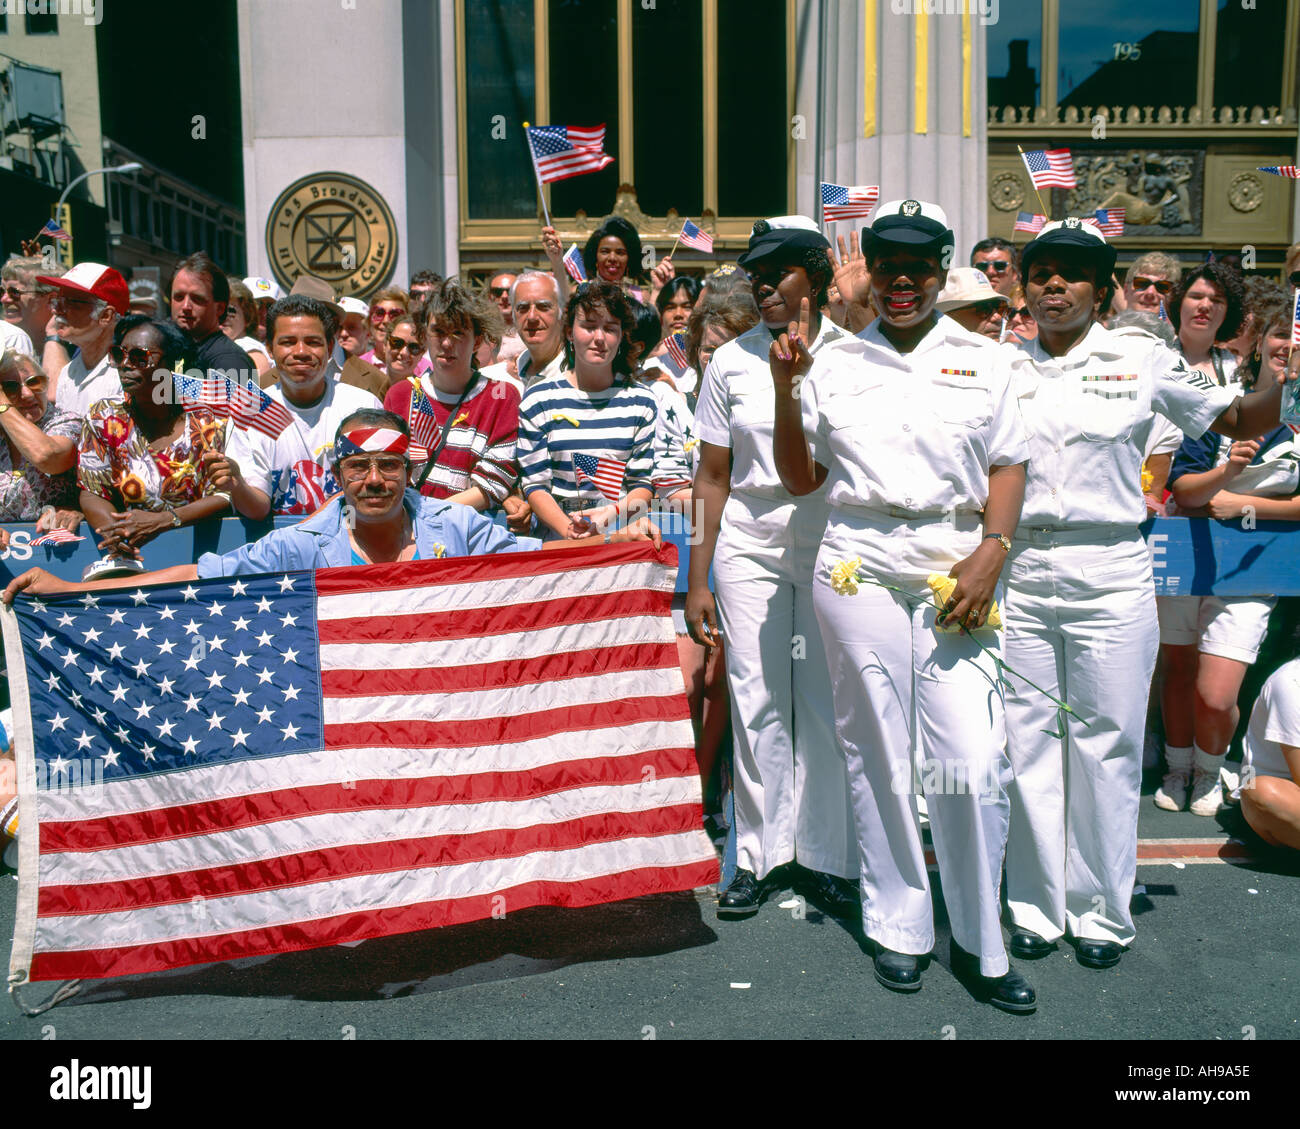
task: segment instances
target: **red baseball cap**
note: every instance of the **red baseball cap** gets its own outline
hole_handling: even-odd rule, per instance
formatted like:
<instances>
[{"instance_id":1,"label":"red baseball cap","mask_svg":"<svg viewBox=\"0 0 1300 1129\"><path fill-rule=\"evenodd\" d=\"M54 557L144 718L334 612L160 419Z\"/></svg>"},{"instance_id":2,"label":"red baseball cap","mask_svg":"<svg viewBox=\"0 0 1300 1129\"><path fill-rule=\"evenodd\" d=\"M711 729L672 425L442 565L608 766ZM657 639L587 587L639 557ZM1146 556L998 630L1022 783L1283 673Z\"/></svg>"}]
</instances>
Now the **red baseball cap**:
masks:
<instances>
[{"instance_id":1,"label":"red baseball cap","mask_svg":"<svg viewBox=\"0 0 1300 1129\"><path fill-rule=\"evenodd\" d=\"M102 264L86 262L75 265L63 277L37 276L36 281L43 285L84 295L104 301L122 315L128 314L130 304L129 288L123 275L116 270Z\"/></svg>"}]
</instances>

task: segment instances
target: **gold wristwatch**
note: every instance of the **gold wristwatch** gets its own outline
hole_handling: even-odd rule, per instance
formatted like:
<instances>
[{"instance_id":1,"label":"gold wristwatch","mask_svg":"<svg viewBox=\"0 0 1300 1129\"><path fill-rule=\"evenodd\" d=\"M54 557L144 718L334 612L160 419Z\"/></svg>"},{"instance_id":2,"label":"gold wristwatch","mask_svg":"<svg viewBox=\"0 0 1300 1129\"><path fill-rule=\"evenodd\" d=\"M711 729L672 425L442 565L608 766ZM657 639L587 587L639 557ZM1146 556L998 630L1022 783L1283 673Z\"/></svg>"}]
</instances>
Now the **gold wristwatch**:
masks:
<instances>
[{"instance_id":1,"label":"gold wristwatch","mask_svg":"<svg viewBox=\"0 0 1300 1129\"><path fill-rule=\"evenodd\" d=\"M999 533L993 533L985 535L984 540L995 540L999 542L1006 553L1010 553L1012 546L1010 538L1007 535Z\"/></svg>"},{"instance_id":2,"label":"gold wristwatch","mask_svg":"<svg viewBox=\"0 0 1300 1129\"><path fill-rule=\"evenodd\" d=\"M10 409L12 405L5 403L0 405L0 414L2 414Z\"/></svg>"}]
</instances>

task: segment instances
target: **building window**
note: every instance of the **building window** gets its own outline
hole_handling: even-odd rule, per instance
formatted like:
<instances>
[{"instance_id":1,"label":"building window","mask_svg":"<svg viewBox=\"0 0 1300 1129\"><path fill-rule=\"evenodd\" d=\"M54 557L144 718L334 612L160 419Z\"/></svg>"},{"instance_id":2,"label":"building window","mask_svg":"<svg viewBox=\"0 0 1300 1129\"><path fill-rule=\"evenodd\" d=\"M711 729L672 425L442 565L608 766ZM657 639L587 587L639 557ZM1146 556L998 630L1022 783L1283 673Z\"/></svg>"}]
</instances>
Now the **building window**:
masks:
<instances>
[{"instance_id":1,"label":"building window","mask_svg":"<svg viewBox=\"0 0 1300 1129\"><path fill-rule=\"evenodd\" d=\"M987 27L988 103L990 107L1036 107L1040 101L1042 65L1042 0L1000 0L999 18Z\"/></svg>"},{"instance_id":2,"label":"building window","mask_svg":"<svg viewBox=\"0 0 1300 1129\"><path fill-rule=\"evenodd\" d=\"M1214 104L1220 106L1268 107L1281 105L1282 97L1282 78L1284 66L1286 15L1286 4L1277 3L1246 7L1237 0L1223 0L1218 9L1214 69Z\"/></svg>"},{"instance_id":3,"label":"building window","mask_svg":"<svg viewBox=\"0 0 1300 1129\"><path fill-rule=\"evenodd\" d=\"M57 12L50 12L46 14L35 14L28 12L25 16L25 33L30 36L41 35L54 35L58 33L58 17Z\"/></svg>"},{"instance_id":4,"label":"building window","mask_svg":"<svg viewBox=\"0 0 1300 1129\"><path fill-rule=\"evenodd\" d=\"M1158 106L1187 107L1197 104L1197 61L1199 46L1199 5L1186 2L1135 4L1130 0L1107 0L1086 6L1062 5L1059 15L1058 56L1058 103L1077 107L1154 104Z\"/></svg>"},{"instance_id":5,"label":"building window","mask_svg":"<svg viewBox=\"0 0 1300 1129\"><path fill-rule=\"evenodd\" d=\"M0 12L0 35L7 34L8 30L8 26L7 21L8 17L6 13Z\"/></svg>"},{"instance_id":6,"label":"building window","mask_svg":"<svg viewBox=\"0 0 1300 1129\"><path fill-rule=\"evenodd\" d=\"M790 211L790 121L793 83L786 59L793 0L661 0L652 4L621 0L458 0L459 110L461 115L463 215L467 221L532 221L539 211L536 180L521 125L605 126L604 151L616 159L608 168L545 186L553 217L608 215L622 183L635 187L638 207L649 216L704 214L743 220Z\"/></svg>"}]
</instances>

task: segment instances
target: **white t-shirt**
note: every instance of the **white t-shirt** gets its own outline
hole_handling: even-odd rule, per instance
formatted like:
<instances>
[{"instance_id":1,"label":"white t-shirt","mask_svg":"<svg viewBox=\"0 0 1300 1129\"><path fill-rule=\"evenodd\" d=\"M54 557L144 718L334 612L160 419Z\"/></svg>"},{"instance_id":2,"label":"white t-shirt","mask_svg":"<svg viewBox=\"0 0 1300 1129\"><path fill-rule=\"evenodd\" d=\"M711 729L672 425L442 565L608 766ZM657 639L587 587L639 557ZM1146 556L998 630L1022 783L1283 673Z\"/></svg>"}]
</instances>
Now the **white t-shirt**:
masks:
<instances>
[{"instance_id":1,"label":"white t-shirt","mask_svg":"<svg viewBox=\"0 0 1300 1129\"><path fill-rule=\"evenodd\" d=\"M264 343L254 337L249 336L234 340L236 345L250 355L255 352L260 353L270 360L270 355Z\"/></svg>"},{"instance_id":2,"label":"white t-shirt","mask_svg":"<svg viewBox=\"0 0 1300 1129\"><path fill-rule=\"evenodd\" d=\"M122 400L124 395L118 371L110 364L107 353L92 370L87 371L82 353L78 352L62 370L57 382L55 393L55 405L62 410L83 419L87 416L91 405L101 400Z\"/></svg>"},{"instance_id":3,"label":"white t-shirt","mask_svg":"<svg viewBox=\"0 0 1300 1129\"><path fill-rule=\"evenodd\" d=\"M1023 427L1010 386L1004 350L988 339L943 316L910 353L900 353L879 330L880 320L816 360L800 389L803 424L813 458L828 469L827 498L831 507L886 512L891 506L920 514L983 510L988 497L990 467L1023 463L1030 457Z\"/></svg>"},{"instance_id":4,"label":"white t-shirt","mask_svg":"<svg viewBox=\"0 0 1300 1129\"><path fill-rule=\"evenodd\" d=\"M788 502L795 500L781 484L774 458L775 395L769 357L773 336L762 322L747 332L717 348L704 372L695 411L695 435L704 442L732 449L732 491L773 501ZM823 315L818 333L808 349L814 359L824 350L851 339L850 335ZM824 497L824 487L810 496Z\"/></svg>"},{"instance_id":5,"label":"white t-shirt","mask_svg":"<svg viewBox=\"0 0 1300 1129\"><path fill-rule=\"evenodd\" d=\"M1291 770L1281 750L1282 745L1300 748L1300 659L1293 659L1274 672L1266 681L1253 707L1244 743L1244 764L1252 768L1256 776L1270 776L1292 780Z\"/></svg>"},{"instance_id":6,"label":"white t-shirt","mask_svg":"<svg viewBox=\"0 0 1300 1129\"><path fill-rule=\"evenodd\" d=\"M311 514L341 489L331 470L335 434L339 425L348 415L362 408L383 408L372 394L352 386L327 379L324 397L310 408L301 408L288 401L278 383L264 389L267 395L288 409L295 418L295 424L275 440L256 430L233 429L226 450L238 465L246 482L271 497L272 514Z\"/></svg>"},{"instance_id":7,"label":"white t-shirt","mask_svg":"<svg viewBox=\"0 0 1300 1129\"><path fill-rule=\"evenodd\" d=\"M31 357L35 356L33 343L29 335L19 327L6 321L0 320L0 355L9 350Z\"/></svg>"},{"instance_id":8,"label":"white t-shirt","mask_svg":"<svg viewBox=\"0 0 1300 1129\"><path fill-rule=\"evenodd\" d=\"M1019 346L998 346L1009 354L1013 387L1029 439L1030 457L1020 527L1057 528L1091 525L1137 525L1147 518L1139 471L1158 415L1165 416L1192 438L1199 438L1237 396L1189 368L1181 356L1153 338L1120 334L1093 323L1082 341L1060 358L1047 355L1039 338Z\"/></svg>"}]
</instances>

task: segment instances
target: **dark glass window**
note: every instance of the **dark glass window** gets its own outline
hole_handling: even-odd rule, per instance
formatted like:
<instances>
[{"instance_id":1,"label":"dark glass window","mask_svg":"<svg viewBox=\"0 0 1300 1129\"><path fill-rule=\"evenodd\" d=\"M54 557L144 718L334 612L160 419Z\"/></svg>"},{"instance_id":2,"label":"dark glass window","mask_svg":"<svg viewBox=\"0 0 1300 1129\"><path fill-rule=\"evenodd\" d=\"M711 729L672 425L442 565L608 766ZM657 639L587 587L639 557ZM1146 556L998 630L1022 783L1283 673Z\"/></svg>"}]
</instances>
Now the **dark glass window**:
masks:
<instances>
[{"instance_id":1,"label":"dark glass window","mask_svg":"<svg viewBox=\"0 0 1300 1129\"><path fill-rule=\"evenodd\" d=\"M56 11L48 14L25 14L25 30L28 35L50 35L58 33L58 16Z\"/></svg>"},{"instance_id":2,"label":"dark glass window","mask_svg":"<svg viewBox=\"0 0 1300 1129\"><path fill-rule=\"evenodd\" d=\"M1042 0L1000 0L998 20L987 27L988 104L991 108L1037 106L1040 101L1042 54Z\"/></svg>"},{"instance_id":3,"label":"dark glass window","mask_svg":"<svg viewBox=\"0 0 1300 1129\"><path fill-rule=\"evenodd\" d=\"M640 209L650 215L663 215L672 207L685 217L697 216L703 206L703 33L702 6L698 0L657 0L654 9L633 5L633 60L635 183Z\"/></svg>"},{"instance_id":4,"label":"dark glass window","mask_svg":"<svg viewBox=\"0 0 1300 1129\"><path fill-rule=\"evenodd\" d=\"M1261 3L1248 10L1237 0L1222 0L1217 15L1213 101L1216 106L1268 107L1280 105L1285 44L1286 5L1278 0Z\"/></svg>"},{"instance_id":5,"label":"dark glass window","mask_svg":"<svg viewBox=\"0 0 1300 1129\"><path fill-rule=\"evenodd\" d=\"M604 151L616 160L601 171L554 182L551 187L552 215L573 216L579 208L592 216L605 216L612 209L621 178L618 162L618 97L619 89L616 0L549 0L549 63L550 121L536 124L591 127L602 124L606 126Z\"/></svg>"},{"instance_id":6,"label":"dark glass window","mask_svg":"<svg viewBox=\"0 0 1300 1129\"><path fill-rule=\"evenodd\" d=\"M0 13L0 34L7 34L8 30L7 21L7 13Z\"/></svg>"},{"instance_id":7,"label":"dark glass window","mask_svg":"<svg viewBox=\"0 0 1300 1129\"><path fill-rule=\"evenodd\" d=\"M468 218L527 218L535 216L539 202L522 122L531 122L535 103L534 0L465 0L465 38L467 74L465 127L468 183Z\"/></svg>"},{"instance_id":8,"label":"dark glass window","mask_svg":"<svg viewBox=\"0 0 1300 1129\"><path fill-rule=\"evenodd\" d=\"M722 216L770 216L788 213L787 155L792 126L787 98L786 35L786 0L722 0L718 7L718 106L718 208ZM807 124L810 139L815 125Z\"/></svg>"},{"instance_id":9,"label":"dark glass window","mask_svg":"<svg viewBox=\"0 0 1300 1129\"><path fill-rule=\"evenodd\" d=\"M1099 0L1086 5L1067 4L1060 7L1058 82L1058 100L1062 105L1087 106L1194 106L1197 101L1197 71L1199 28L1199 4L1192 0Z\"/></svg>"}]
</instances>

